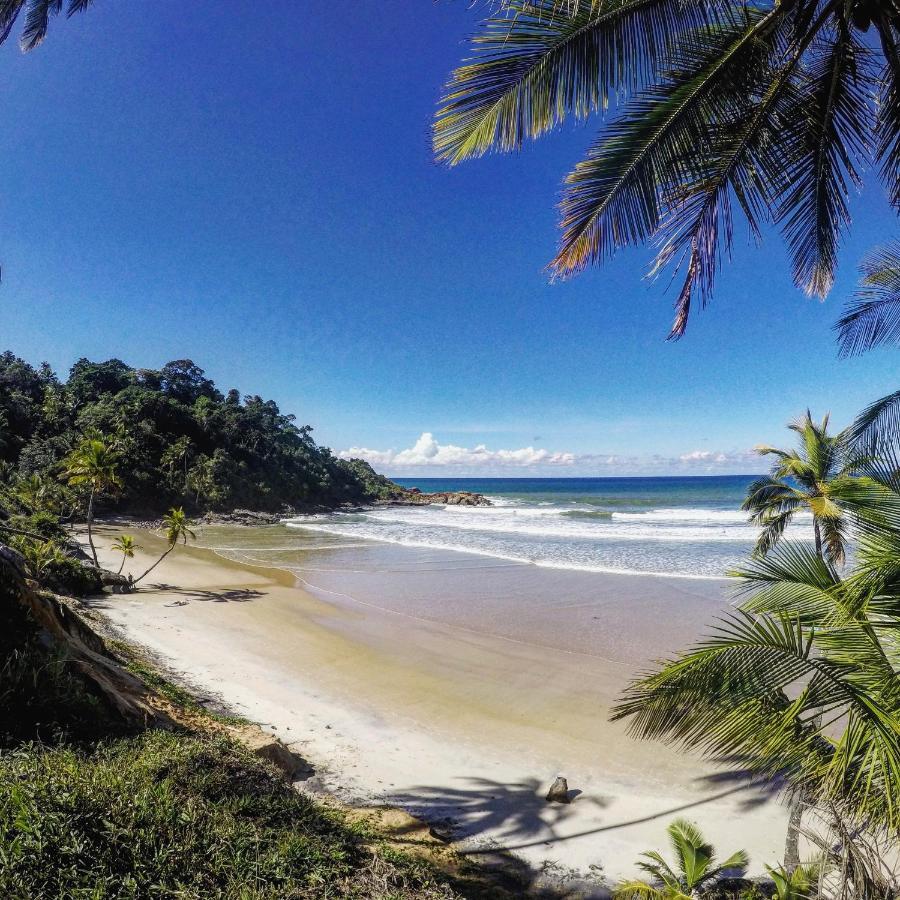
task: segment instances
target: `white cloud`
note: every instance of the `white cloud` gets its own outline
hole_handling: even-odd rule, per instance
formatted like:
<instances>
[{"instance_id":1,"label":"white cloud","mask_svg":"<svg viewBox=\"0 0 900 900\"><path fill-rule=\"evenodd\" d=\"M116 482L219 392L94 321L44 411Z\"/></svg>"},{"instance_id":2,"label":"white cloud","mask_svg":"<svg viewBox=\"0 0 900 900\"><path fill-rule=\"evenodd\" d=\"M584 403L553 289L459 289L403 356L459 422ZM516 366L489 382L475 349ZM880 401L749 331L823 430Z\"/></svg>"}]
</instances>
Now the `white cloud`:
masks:
<instances>
[{"instance_id":1,"label":"white cloud","mask_svg":"<svg viewBox=\"0 0 900 900\"><path fill-rule=\"evenodd\" d=\"M519 470L548 473L565 471L565 475L599 475L688 473L709 474L730 472L745 473L762 470L758 456L749 450L731 451L693 450L674 457L625 455L602 453L587 454L553 451L529 446L516 449L490 449L484 444L468 447L440 443L431 432L423 432L413 445L405 449L380 450L363 447L353 447L339 452L338 456L345 459L356 457L365 459L378 470L390 474L439 474L449 470L459 474L501 474Z\"/></svg>"},{"instance_id":2,"label":"white cloud","mask_svg":"<svg viewBox=\"0 0 900 900\"><path fill-rule=\"evenodd\" d=\"M726 454L719 452L695 450L689 453L683 454L679 456L679 460L684 463L701 462L709 462L722 463L728 461L728 457Z\"/></svg>"},{"instance_id":3,"label":"white cloud","mask_svg":"<svg viewBox=\"0 0 900 900\"><path fill-rule=\"evenodd\" d=\"M480 469L494 467L572 466L578 458L572 453L556 453L531 446L512 450L505 449L491 450L483 443L471 448L439 443L431 432L423 432L412 447L398 451L392 450L381 451L362 447L354 447L338 452L341 458L361 457L376 467L401 468L436 467L451 467Z\"/></svg>"}]
</instances>

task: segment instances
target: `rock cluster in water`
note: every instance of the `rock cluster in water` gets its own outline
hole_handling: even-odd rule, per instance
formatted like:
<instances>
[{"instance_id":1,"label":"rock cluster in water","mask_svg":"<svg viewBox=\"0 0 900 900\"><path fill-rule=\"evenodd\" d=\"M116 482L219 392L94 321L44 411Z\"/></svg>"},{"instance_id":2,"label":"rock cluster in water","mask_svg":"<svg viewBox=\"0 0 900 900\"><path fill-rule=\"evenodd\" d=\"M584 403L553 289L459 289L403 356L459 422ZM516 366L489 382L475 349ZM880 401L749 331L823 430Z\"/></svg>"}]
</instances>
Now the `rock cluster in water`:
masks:
<instances>
[{"instance_id":1,"label":"rock cluster in water","mask_svg":"<svg viewBox=\"0 0 900 900\"><path fill-rule=\"evenodd\" d=\"M465 506L491 506L490 502L483 494L467 491L460 491L425 493L416 488L410 488L405 491L402 497L397 498L392 502L404 505L420 505L439 504Z\"/></svg>"}]
</instances>

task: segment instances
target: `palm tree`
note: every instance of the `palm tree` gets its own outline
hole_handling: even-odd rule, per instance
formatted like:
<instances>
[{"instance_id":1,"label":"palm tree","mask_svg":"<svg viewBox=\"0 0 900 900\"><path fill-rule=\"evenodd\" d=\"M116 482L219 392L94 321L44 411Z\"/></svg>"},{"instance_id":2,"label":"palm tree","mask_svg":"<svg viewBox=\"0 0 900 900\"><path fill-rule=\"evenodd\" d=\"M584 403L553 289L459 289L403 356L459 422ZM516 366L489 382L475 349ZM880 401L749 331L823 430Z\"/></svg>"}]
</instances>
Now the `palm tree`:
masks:
<instances>
[{"instance_id":1,"label":"palm tree","mask_svg":"<svg viewBox=\"0 0 900 900\"><path fill-rule=\"evenodd\" d=\"M659 852L651 851L643 854L643 860L637 863L638 867L652 877L653 881L635 880L623 883L615 891L614 900L690 900L730 870L742 875L749 862L747 854L742 850L735 852L721 864L717 864L713 847L708 843L695 825L684 819L677 819L670 824L667 829L677 868L668 864Z\"/></svg>"},{"instance_id":2,"label":"palm tree","mask_svg":"<svg viewBox=\"0 0 900 900\"><path fill-rule=\"evenodd\" d=\"M63 461L63 476L71 486L86 486L88 490L87 510L86 515L88 540L95 567L100 568L92 533L95 498L97 494L120 489L123 483L118 471L120 460L118 450L100 438L85 438Z\"/></svg>"},{"instance_id":3,"label":"palm tree","mask_svg":"<svg viewBox=\"0 0 900 900\"><path fill-rule=\"evenodd\" d=\"M718 760L737 760L753 776L768 780L782 779L793 796L801 796L811 808L825 811L836 836L822 846L840 846L843 858L835 860L835 869L858 884L867 876L860 863L846 864L860 856L854 848L860 834L882 831L896 841L900 832L900 645L896 640L900 618L900 498L895 494L881 514L870 518L865 511L851 569L840 574L831 563L806 545L785 542L736 573L745 599L736 613L724 619L704 641L631 684L614 712L614 718L628 718L633 735L667 741Z\"/></svg>"},{"instance_id":4,"label":"palm tree","mask_svg":"<svg viewBox=\"0 0 900 900\"><path fill-rule=\"evenodd\" d=\"M134 537L127 535L121 535L114 540L111 549L122 554L122 560L119 568L116 573L121 575L126 559L134 557L136 550L141 548L135 542Z\"/></svg>"},{"instance_id":5,"label":"palm tree","mask_svg":"<svg viewBox=\"0 0 900 900\"><path fill-rule=\"evenodd\" d=\"M721 254L730 252L735 206L757 239L768 222L780 226L791 256L794 282L808 294L826 297L834 281L839 241L850 225L848 201L873 146L892 204L900 209L900 12L894 0L817 0L693 3L676 0L504 0L474 35L470 58L454 71L436 115L432 141L437 159L450 165L493 151L511 151L573 119L605 114L611 105L624 104L567 178L561 205L561 245L549 268L554 277L567 277L611 257L619 248L652 242L660 248L651 269L680 268L681 280L670 339L683 335L692 308L710 298Z\"/></svg>"},{"instance_id":6,"label":"palm tree","mask_svg":"<svg viewBox=\"0 0 900 900\"><path fill-rule=\"evenodd\" d=\"M136 584L157 567L175 547L180 539L185 546L189 537L194 540L196 536L189 526L189 521L183 508L171 508L163 519L163 526L166 532L168 547L158 559L132 583Z\"/></svg>"},{"instance_id":7,"label":"palm tree","mask_svg":"<svg viewBox=\"0 0 900 900\"><path fill-rule=\"evenodd\" d=\"M768 446L756 447L757 453L766 456L775 456L777 460L770 474L753 482L741 508L751 513L750 522L762 527L754 552L764 556L781 538L785 530L800 511L812 512L816 552L825 555L834 563L843 564L845 557L846 527L847 514L860 499L860 482L855 473L863 462L848 452L847 434L843 432L833 435L828 433L829 415L825 416L821 423L815 424L808 409L805 416L787 426L800 437L798 450L786 450Z\"/></svg>"}]
</instances>

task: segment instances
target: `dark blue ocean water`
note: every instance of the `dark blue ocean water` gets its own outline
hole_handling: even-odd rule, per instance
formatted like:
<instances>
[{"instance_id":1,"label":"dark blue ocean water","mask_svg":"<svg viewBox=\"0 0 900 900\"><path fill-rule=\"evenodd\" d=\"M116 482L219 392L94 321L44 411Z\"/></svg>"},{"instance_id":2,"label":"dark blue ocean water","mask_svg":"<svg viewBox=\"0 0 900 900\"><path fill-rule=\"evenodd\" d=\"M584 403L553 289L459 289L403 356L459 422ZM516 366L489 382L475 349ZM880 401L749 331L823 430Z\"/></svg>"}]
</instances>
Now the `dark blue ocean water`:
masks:
<instances>
[{"instance_id":1,"label":"dark blue ocean water","mask_svg":"<svg viewBox=\"0 0 900 900\"><path fill-rule=\"evenodd\" d=\"M679 507L706 507L718 509L738 509L750 484L758 475L726 475L721 476L600 477L566 478L479 478L475 477L431 478L394 478L397 483L407 487L419 487L423 492L467 491L533 502L574 502L614 508Z\"/></svg>"}]
</instances>

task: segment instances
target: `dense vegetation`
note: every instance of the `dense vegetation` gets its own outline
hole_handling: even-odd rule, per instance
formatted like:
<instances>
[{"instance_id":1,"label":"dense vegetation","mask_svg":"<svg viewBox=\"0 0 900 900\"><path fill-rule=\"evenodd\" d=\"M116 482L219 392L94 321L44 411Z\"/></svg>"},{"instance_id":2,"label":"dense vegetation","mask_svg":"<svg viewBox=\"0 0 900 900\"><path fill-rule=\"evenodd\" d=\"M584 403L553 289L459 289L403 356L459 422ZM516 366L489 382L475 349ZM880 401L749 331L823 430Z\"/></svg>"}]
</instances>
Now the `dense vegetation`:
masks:
<instances>
[{"instance_id":1,"label":"dense vegetation","mask_svg":"<svg viewBox=\"0 0 900 900\"><path fill-rule=\"evenodd\" d=\"M9 352L0 355L0 478L26 513L49 508L65 515L91 500L104 508L135 512L156 512L178 505L194 511L242 508L271 511L357 503L395 494L399 489L361 460L342 461L313 440L310 426L296 426L294 416L282 413L273 401L231 390L223 394L190 359L171 361L158 370L135 369L116 359L96 363L81 358L62 382L46 363L36 368ZM89 439L100 440L109 453L114 476L98 482L92 496L85 476L79 483L77 470L64 484L60 477L67 459Z\"/></svg>"}]
</instances>

